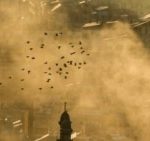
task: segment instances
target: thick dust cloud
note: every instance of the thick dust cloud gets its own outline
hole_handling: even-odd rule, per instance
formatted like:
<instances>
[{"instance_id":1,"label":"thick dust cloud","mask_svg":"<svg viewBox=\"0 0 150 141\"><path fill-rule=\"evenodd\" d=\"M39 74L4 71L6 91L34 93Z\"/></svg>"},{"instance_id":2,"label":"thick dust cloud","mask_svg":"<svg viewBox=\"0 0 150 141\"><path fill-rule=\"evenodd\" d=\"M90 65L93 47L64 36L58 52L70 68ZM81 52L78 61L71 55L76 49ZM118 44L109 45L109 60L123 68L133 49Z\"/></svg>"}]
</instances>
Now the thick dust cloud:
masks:
<instances>
[{"instance_id":1,"label":"thick dust cloud","mask_svg":"<svg viewBox=\"0 0 150 141\"><path fill-rule=\"evenodd\" d=\"M112 140L145 141L149 141L150 137L149 132L149 120L150 114L149 110L150 104L150 87L150 77L149 48L145 48L140 39L127 23L116 22L113 26L109 27L106 26L100 30L87 31L85 30L78 30L74 32L67 27L68 23L65 23L67 17L65 13L60 15L61 22L50 13L49 6L45 6L46 14L44 12L39 0L27 0L21 1L1 0L0 5L1 19L0 23L1 27L0 40L0 85L0 100L8 105L19 102L24 103L33 103L36 108L49 104L53 114L50 118L51 122L48 126L53 129L58 130L57 123L61 111L63 111L63 102L68 101L68 110L71 116L74 130L81 133L78 137L86 135L92 140ZM82 41L83 47L86 52L90 54L89 56L77 55L73 59L79 62L86 61L87 64L81 69L75 69L69 68L70 75L67 80L55 74L53 76L52 84L46 83L47 78L44 73L49 66L44 65L45 61L54 68L57 62L60 63L60 57L69 55L67 54L75 51L79 52L79 50L75 48L68 49L68 43L73 42L77 47L79 41ZM62 32L63 36L56 37L57 32ZM144 13L148 10L144 8L139 12ZM44 43L45 45L42 50L39 46ZM60 44L62 47L60 51L57 48ZM58 69L54 69L51 73L55 73ZM28 56L32 57L30 60L26 58ZM25 67L25 72L20 70ZM25 80L23 83L19 80ZM48 35L44 35L45 31ZM29 40L30 44L26 44ZM42 87L42 91L38 89ZM29 71L31 71L29 76ZM6 138L5 140L10 140Z\"/></svg>"}]
</instances>

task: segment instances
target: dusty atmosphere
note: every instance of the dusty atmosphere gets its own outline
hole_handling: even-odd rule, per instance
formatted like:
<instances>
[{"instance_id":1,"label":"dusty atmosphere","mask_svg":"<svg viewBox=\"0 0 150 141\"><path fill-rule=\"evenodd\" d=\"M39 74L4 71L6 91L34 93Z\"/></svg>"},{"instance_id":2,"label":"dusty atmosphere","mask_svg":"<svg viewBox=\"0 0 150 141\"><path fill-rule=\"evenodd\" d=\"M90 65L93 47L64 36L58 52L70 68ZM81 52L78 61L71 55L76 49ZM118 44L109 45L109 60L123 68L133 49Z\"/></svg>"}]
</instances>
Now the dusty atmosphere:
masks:
<instances>
[{"instance_id":1,"label":"dusty atmosphere","mask_svg":"<svg viewBox=\"0 0 150 141\"><path fill-rule=\"evenodd\" d=\"M99 30L78 30L70 29L67 21L67 17L65 13L59 13L59 18L51 14L50 12L44 13L45 8L48 12L49 6L43 7L41 0L28 0L24 1L14 0L0 0L0 14L1 12L0 22L0 102L8 107L16 103L26 104L25 103L33 104L36 110L41 110L44 105L48 105L50 109L51 113L49 117L49 122L46 126L51 131L59 132L59 128L58 123L60 115L63 111L63 104L66 100L68 111L71 117L73 131L80 132L80 136L87 135L91 141L113 141L118 134L120 135L118 141L150 141L150 136L149 132L150 128L150 65L150 59L149 48L146 47L137 34L133 31L128 23L117 22L109 28L106 26ZM137 0L132 0L132 7L129 0L121 0L118 5L125 3L126 8L131 8L138 15L147 14L150 7L148 0L142 0L139 5ZM0 136L0 141L21 141L15 135L7 136L2 132ZM70 66L63 65L68 61L72 61L78 63ZM27 3L31 5L27 9ZM137 6L142 5L141 8Z\"/></svg>"}]
</instances>

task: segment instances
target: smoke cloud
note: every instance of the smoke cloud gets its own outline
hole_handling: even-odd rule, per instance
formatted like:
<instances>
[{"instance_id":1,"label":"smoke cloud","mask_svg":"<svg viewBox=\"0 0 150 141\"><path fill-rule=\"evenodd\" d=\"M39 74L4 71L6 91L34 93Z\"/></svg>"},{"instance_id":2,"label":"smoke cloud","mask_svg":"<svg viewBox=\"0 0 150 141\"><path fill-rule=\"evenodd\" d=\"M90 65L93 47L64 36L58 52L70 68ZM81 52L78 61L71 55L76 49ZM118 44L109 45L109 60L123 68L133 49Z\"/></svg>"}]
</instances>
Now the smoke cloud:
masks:
<instances>
[{"instance_id":1,"label":"smoke cloud","mask_svg":"<svg viewBox=\"0 0 150 141\"><path fill-rule=\"evenodd\" d=\"M0 23L1 27L0 40L0 83L3 83L0 87L0 98L1 102L7 103L8 107L12 104L17 103L34 103L35 109L40 110L46 105L50 106L51 113L49 120L49 127L51 130L58 131L57 123L59 119L60 114L63 110L63 105L64 101L68 101L68 110L71 116L73 123L73 129L77 132L81 133L78 137L86 135L92 140L118 140L141 141L147 141L150 139L149 130L149 118L150 114L149 110L150 102L149 98L150 88L149 89L150 81L149 48L145 48L140 39L127 23L116 22L115 24L110 27L106 26L100 30L92 31L80 30L72 32L68 27L68 23L66 23L67 15L62 13L59 18L63 21L58 21L56 17L49 13L49 6L45 6L46 14L43 14L42 8L39 0L14 1L4 0L0 2L0 11L2 16ZM82 41L84 49L91 55L87 57L78 55L73 60L84 61L88 62L81 70L69 68L70 75L67 80L55 74L51 85L45 83L47 77L43 74L47 66L42 65L47 61L49 65L55 66L56 63L59 62L62 55L67 56L67 54L75 50L67 47L68 43L72 42L77 45L79 41ZM138 11L134 10L138 14L147 12L146 6L148 2L147 1L143 2L143 8ZM54 35L59 32L63 32L63 36L56 38ZM27 60L26 56L29 56L37 58L34 60ZM43 50L39 47L43 42L45 46ZM62 45L62 50L58 51L57 46ZM20 79L25 79L25 82L21 83ZM137 6L136 2L132 1L134 6ZM58 70L54 69L51 73L54 73ZM28 70L32 71L30 75L28 75ZM44 34L45 32L49 34L46 37ZM25 67L25 72L20 71ZM16 135L12 135L16 141ZM7 136L5 140L11 140ZM130 2L127 2L127 6L129 6ZM20 91L22 87L25 91ZM40 86L43 90L39 91ZM5 137L4 133L0 136ZM8 80L11 75L12 79ZM30 44L26 43L30 40ZM33 47L33 51L29 50ZM54 89L50 88L54 85Z\"/></svg>"}]
</instances>

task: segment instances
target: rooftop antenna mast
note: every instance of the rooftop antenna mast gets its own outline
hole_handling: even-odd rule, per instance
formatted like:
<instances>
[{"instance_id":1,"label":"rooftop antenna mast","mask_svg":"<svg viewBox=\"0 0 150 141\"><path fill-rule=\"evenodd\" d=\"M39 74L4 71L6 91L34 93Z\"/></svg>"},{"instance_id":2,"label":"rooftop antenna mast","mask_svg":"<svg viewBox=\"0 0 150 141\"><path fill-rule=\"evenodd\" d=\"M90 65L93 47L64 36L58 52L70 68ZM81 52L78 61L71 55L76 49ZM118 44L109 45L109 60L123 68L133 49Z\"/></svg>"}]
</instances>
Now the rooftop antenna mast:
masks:
<instances>
[{"instance_id":1,"label":"rooftop antenna mast","mask_svg":"<svg viewBox=\"0 0 150 141\"><path fill-rule=\"evenodd\" d=\"M64 105L64 111L67 111L67 102L65 102Z\"/></svg>"}]
</instances>

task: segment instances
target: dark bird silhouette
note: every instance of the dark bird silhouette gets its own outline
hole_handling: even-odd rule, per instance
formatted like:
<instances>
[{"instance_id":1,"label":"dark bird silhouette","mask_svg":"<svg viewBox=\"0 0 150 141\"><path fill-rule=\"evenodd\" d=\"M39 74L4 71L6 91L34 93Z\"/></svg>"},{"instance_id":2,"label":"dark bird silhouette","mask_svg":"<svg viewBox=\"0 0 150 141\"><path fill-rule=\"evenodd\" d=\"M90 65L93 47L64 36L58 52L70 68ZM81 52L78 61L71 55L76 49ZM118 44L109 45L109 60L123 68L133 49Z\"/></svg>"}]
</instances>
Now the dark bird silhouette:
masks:
<instances>
[{"instance_id":1,"label":"dark bird silhouette","mask_svg":"<svg viewBox=\"0 0 150 141\"><path fill-rule=\"evenodd\" d=\"M70 46L73 48L74 46L75 45Z\"/></svg>"},{"instance_id":2,"label":"dark bird silhouette","mask_svg":"<svg viewBox=\"0 0 150 141\"><path fill-rule=\"evenodd\" d=\"M58 66L58 63L54 64L57 66Z\"/></svg>"},{"instance_id":3,"label":"dark bird silhouette","mask_svg":"<svg viewBox=\"0 0 150 141\"><path fill-rule=\"evenodd\" d=\"M61 59L64 59L65 57L66 56L62 56Z\"/></svg>"},{"instance_id":4,"label":"dark bird silhouette","mask_svg":"<svg viewBox=\"0 0 150 141\"><path fill-rule=\"evenodd\" d=\"M25 42L28 44L30 44L30 41Z\"/></svg>"},{"instance_id":5,"label":"dark bird silhouette","mask_svg":"<svg viewBox=\"0 0 150 141\"><path fill-rule=\"evenodd\" d=\"M0 84L1 85L2 85L1 81Z\"/></svg>"},{"instance_id":6,"label":"dark bird silhouette","mask_svg":"<svg viewBox=\"0 0 150 141\"><path fill-rule=\"evenodd\" d=\"M48 70L51 70L51 67L49 67Z\"/></svg>"},{"instance_id":7,"label":"dark bird silhouette","mask_svg":"<svg viewBox=\"0 0 150 141\"><path fill-rule=\"evenodd\" d=\"M40 45L42 46L39 48L44 48L45 44L44 43Z\"/></svg>"},{"instance_id":8,"label":"dark bird silhouette","mask_svg":"<svg viewBox=\"0 0 150 141\"><path fill-rule=\"evenodd\" d=\"M86 51L82 51L81 54L82 54Z\"/></svg>"},{"instance_id":9,"label":"dark bird silhouette","mask_svg":"<svg viewBox=\"0 0 150 141\"><path fill-rule=\"evenodd\" d=\"M30 50L33 50L33 48L30 48Z\"/></svg>"},{"instance_id":10,"label":"dark bird silhouette","mask_svg":"<svg viewBox=\"0 0 150 141\"><path fill-rule=\"evenodd\" d=\"M55 36L58 37L58 33L56 33Z\"/></svg>"},{"instance_id":11,"label":"dark bird silhouette","mask_svg":"<svg viewBox=\"0 0 150 141\"><path fill-rule=\"evenodd\" d=\"M78 69L81 69L81 67L78 67Z\"/></svg>"},{"instance_id":12,"label":"dark bird silhouette","mask_svg":"<svg viewBox=\"0 0 150 141\"><path fill-rule=\"evenodd\" d=\"M32 71L28 70L28 74L32 73L30 72Z\"/></svg>"},{"instance_id":13,"label":"dark bird silhouette","mask_svg":"<svg viewBox=\"0 0 150 141\"><path fill-rule=\"evenodd\" d=\"M64 79L67 79L67 76L65 76Z\"/></svg>"},{"instance_id":14,"label":"dark bird silhouette","mask_svg":"<svg viewBox=\"0 0 150 141\"><path fill-rule=\"evenodd\" d=\"M74 63L74 66L78 65L76 64L78 63Z\"/></svg>"},{"instance_id":15,"label":"dark bird silhouette","mask_svg":"<svg viewBox=\"0 0 150 141\"><path fill-rule=\"evenodd\" d=\"M85 60L83 63L84 64L86 64Z\"/></svg>"},{"instance_id":16,"label":"dark bird silhouette","mask_svg":"<svg viewBox=\"0 0 150 141\"><path fill-rule=\"evenodd\" d=\"M25 88L21 88L22 92L24 89Z\"/></svg>"},{"instance_id":17,"label":"dark bird silhouette","mask_svg":"<svg viewBox=\"0 0 150 141\"><path fill-rule=\"evenodd\" d=\"M46 83L47 82L50 82L51 79L47 79Z\"/></svg>"},{"instance_id":18,"label":"dark bird silhouette","mask_svg":"<svg viewBox=\"0 0 150 141\"><path fill-rule=\"evenodd\" d=\"M64 72L67 74L69 74L69 72Z\"/></svg>"},{"instance_id":19,"label":"dark bird silhouette","mask_svg":"<svg viewBox=\"0 0 150 141\"><path fill-rule=\"evenodd\" d=\"M44 35L48 35L47 31L46 33L45 31Z\"/></svg>"},{"instance_id":20,"label":"dark bird silhouette","mask_svg":"<svg viewBox=\"0 0 150 141\"><path fill-rule=\"evenodd\" d=\"M26 58L29 58L31 56L26 56Z\"/></svg>"},{"instance_id":21,"label":"dark bird silhouette","mask_svg":"<svg viewBox=\"0 0 150 141\"><path fill-rule=\"evenodd\" d=\"M20 69L23 71L26 69L24 68Z\"/></svg>"},{"instance_id":22,"label":"dark bird silhouette","mask_svg":"<svg viewBox=\"0 0 150 141\"><path fill-rule=\"evenodd\" d=\"M41 46L45 46L44 42L43 44L42 42Z\"/></svg>"},{"instance_id":23,"label":"dark bird silhouette","mask_svg":"<svg viewBox=\"0 0 150 141\"><path fill-rule=\"evenodd\" d=\"M53 75L50 73L48 73L48 75Z\"/></svg>"},{"instance_id":24,"label":"dark bird silhouette","mask_svg":"<svg viewBox=\"0 0 150 141\"><path fill-rule=\"evenodd\" d=\"M66 68L67 66L68 65L64 63L64 67Z\"/></svg>"},{"instance_id":25,"label":"dark bird silhouette","mask_svg":"<svg viewBox=\"0 0 150 141\"><path fill-rule=\"evenodd\" d=\"M47 72L43 72L46 74L47 74Z\"/></svg>"},{"instance_id":26,"label":"dark bird silhouette","mask_svg":"<svg viewBox=\"0 0 150 141\"><path fill-rule=\"evenodd\" d=\"M74 52L70 53L70 55L72 55L76 53L77 52Z\"/></svg>"},{"instance_id":27,"label":"dark bird silhouette","mask_svg":"<svg viewBox=\"0 0 150 141\"><path fill-rule=\"evenodd\" d=\"M42 88L39 88L39 90L42 90Z\"/></svg>"},{"instance_id":28,"label":"dark bird silhouette","mask_svg":"<svg viewBox=\"0 0 150 141\"><path fill-rule=\"evenodd\" d=\"M32 57L32 60L36 59L34 58L36 57Z\"/></svg>"},{"instance_id":29,"label":"dark bird silhouette","mask_svg":"<svg viewBox=\"0 0 150 141\"><path fill-rule=\"evenodd\" d=\"M82 43L83 42L79 41L79 45L82 45Z\"/></svg>"},{"instance_id":30,"label":"dark bird silhouette","mask_svg":"<svg viewBox=\"0 0 150 141\"><path fill-rule=\"evenodd\" d=\"M10 79L12 79L12 76L7 77Z\"/></svg>"},{"instance_id":31,"label":"dark bird silhouette","mask_svg":"<svg viewBox=\"0 0 150 141\"><path fill-rule=\"evenodd\" d=\"M81 51L83 48L84 47L80 47Z\"/></svg>"},{"instance_id":32,"label":"dark bird silhouette","mask_svg":"<svg viewBox=\"0 0 150 141\"><path fill-rule=\"evenodd\" d=\"M47 60L45 63L44 61L44 64L48 64Z\"/></svg>"},{"instance_id":33,"label":"dark bird silhouette","mask_svg":"<svg viewBox=\"0 0 150 141\"><path fill-rule=\"evenodd\" d=\"M19 80L22 82L25 80L23 79Z\"/></svg>"},{"instance_id":34,"label":"dark bird silhouette","mask_svg":"<svg viewBox=\"0 0 150 141\"><path fill-rule=\"evenodd\" d=\"M55 87L51 86L51 90L52 89Z\"/></svg>"},{"instance_id":35,"label":"dark bird silhouette","mask_svg":"<svg viewBox=\"0 0 150 141\"><path fill-rule=\"evenodd\" d=\"M62 68L59 68L59 71L62 71Z\"/></svg>"},{"instance_id":36,"label":"dark bird silhouette","mask_svg":"<svg viewBox=\"0 0 150 141\"><path fill-rule=\"evenodd\" d=\"M79 64L80 65L82 65L81 61Z\"/></svg>"},{"instance_id":37,"label":"dark bird silhouette","mask_svg":"<svg viewBox=\"0 0 150 141\"><path fill-rule=\"evenodd\" d=\"M60 47L62 46L58 46L58 49L62 48Z\"/></svg>"},{"instance_id":38,"label":"dark bird silhouette","mask_svg":"<svg viewBox=\"0 0 150 141\"><path fill-rule=\"evenodd\" d=\"M87 54L87 56L90 56L90 54Z\"/></svg>"},{"instance_id":39,"label":"dark bird silhouette","mask_svg":"<svg viewBox=\"0 0 150 141\"><path fill-rule=\"evenodd\" d=\"M70 63L71 66L73 63L73 61L68 62Z\"/></svg>"}]
</instances>

